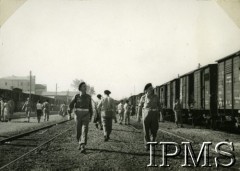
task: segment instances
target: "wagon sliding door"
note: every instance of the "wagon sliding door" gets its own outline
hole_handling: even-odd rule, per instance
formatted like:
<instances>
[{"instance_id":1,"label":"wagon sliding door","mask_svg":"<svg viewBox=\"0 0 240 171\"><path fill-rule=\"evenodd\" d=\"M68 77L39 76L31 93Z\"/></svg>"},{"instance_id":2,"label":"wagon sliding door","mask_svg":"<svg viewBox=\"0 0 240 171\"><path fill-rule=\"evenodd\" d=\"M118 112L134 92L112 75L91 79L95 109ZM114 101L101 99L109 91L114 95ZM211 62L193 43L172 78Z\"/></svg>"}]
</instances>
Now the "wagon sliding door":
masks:
<instances>
[{"instance_id":1,"label":"wagon sliding door","mask_svg":"<svg viewBox=\"0 0 240 171\"><path fill-rule=\"evenodd\" d=\"M236 110L240 110L240 56L236 56L233 60L233 74L234 76L233 81L234 79L233 84L234 91L233 93L234 97L233 98L233 108Z\"/></svg>"},{"instance_id":2,"label":"wagon sliding door","mask_svg":"<svg viewBox=\"0 0 240 171\"><path fill-rule=\"evenodd\" d=\"M232 99L233 98L232 93L233 93L232 90L232 59L230 59L226 61L225 66L225 103L226 109L232 109L233 104Z\"/></svg>"}]
</instances>

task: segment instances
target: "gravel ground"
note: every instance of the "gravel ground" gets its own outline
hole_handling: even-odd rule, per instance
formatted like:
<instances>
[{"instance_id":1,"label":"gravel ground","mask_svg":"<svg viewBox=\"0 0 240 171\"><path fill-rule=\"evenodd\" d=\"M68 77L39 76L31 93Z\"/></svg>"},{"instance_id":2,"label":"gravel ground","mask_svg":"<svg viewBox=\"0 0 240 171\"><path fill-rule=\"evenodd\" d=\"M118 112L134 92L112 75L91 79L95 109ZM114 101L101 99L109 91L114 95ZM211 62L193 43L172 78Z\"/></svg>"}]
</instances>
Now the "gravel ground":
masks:
<instances>
[{"instance_id":1,"label":"gravel ground","mask_svg":"<svg viewBox=\"0 0 240 171\"><path fill-rule=\"evenodd\" d=\"M144 149L143 140L142 125L136 122L132 121L132 126L128 126L116 124L113 125L113 131L110 138L111 138L109 142L103 142L103 135L102 131L96 129L92 123L90 124L88 144L86 154L81 154L77 149L78 145L75 136L76 132L74 128L56 139L48 145L18 161L18 162L12 165L7 169L12 170L95 170L141 170L189 170L194 168L192 167L186 168L180 167L184 162L183 152L178 156L169 160L170 167L164 168L156 167L158 168L150 168L146 166L149 164L149 153ZM226 133L209 130L193 130L186 128L175 128L173 123L160 123L160 129L165 130L178 135L194 140L193 148L197 155L200 148L199 144L203 140L207 139L206 135L211 135L212 140L217 141L225 138ZM48 139L60 131L59 129L63 130L74 124L74 121L71 121L66 124L51 128L47 133L42 134L40 140L38 136L30 139L34 139L40 142L45 139ZM181 143L182 139L176 137L159 131L157 139L158 142L163 141L172 141ZM156 164L159 165L162 163L161 149L159 145L156 151ZM198 170L218 170L215 168L216 167L208 168L203 168L199 167L193 169ZM210 163L214 166L213 159L216 155L210 152ZM239 137L238 135L230 135L231 140L237 141ZM234 167L230 168L232 170L236 170L240 166L237 162ZM9 149L8 153L12 153L16 149ZM28 150L28 147L17 147L23 149ZM170 146L170 152L173 152L173 148ZM219 170L230 170L221 168L218 169ZM2 147L0 147L1 151L2 153ZM12 156L16 157L14 153Z\"/></svg>"}]
</instances>

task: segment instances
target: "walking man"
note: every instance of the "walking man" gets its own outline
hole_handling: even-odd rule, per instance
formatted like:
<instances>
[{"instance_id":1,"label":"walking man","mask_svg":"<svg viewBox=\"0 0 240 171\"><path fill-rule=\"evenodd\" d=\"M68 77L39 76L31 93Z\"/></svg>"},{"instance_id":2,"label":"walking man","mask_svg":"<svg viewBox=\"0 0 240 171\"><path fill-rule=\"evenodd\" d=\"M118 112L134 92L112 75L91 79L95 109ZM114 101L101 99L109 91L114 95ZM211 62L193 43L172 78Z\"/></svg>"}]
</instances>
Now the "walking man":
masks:
<instances>
[{"instance_id":1,"label":"walking man","mask_svg":"<svg viewBox=\"0 0 240 171\"><path fill-rule=\"evenodd\" d=\"M145 94L141 97L139 104L139 114L137 115L141 116L142 114L143 122L144 138L145 146L146 150L149 150L149 145L146 144L149 142L155 142L159 125L158 124L158 120L160 107L160 103L157 95L154 94L153 87L151 83L149 83L145 86L144 90ZM150 138L150 134L151 136L151 141Z\"/></svg>"},{"instance_id":2,"label":"walking man","mask_svg":"<svg viewBox=\"0 0 240 171\"><path fill-rule=\"evenodd\" d=\"M98 108L99 103L100 104L102 97L99 93L97 96L98 99L95 105L96 109L95 107L95 112L94 121L96 128L99 128L100 126L100 130L104 130L103 129L101 118L101 112Z\"/></svg>"},{"instance_id":3,"label":"walking man","mask_svg":"<svg viewBox=\"0 0 240 171\"><path fill-rule=\"evenodd\" d=\"M83 82L79 84L79 94L76 94L71 101L69 107L69 111L67 112L71 113L74 112L76 120L76 125L77 135L76 137L79 144L78 148L82 154L83 153L86 151L85 146L87 145L87 141L88 129L89 123L92 117L93 112L92 107L92 101L91 96L86 93L87 88L85 82Z\"/></svg>"},{"instance_id":4,"label":"walking man","mask_svg":"<svg viewBox=\"0 0 240 171\"><path fill-rule=\"evenodd\" d=\"M44 117L44 121L49 121L50 107L49 100L46 100L43 104L43 111Z\"/></svg>"},{"instance_id":5,"label":"walking man","mask_svg":"<svg viewBox=\"0 0 240 171\"><path fill-rule=\"evenodd\" d=\"M104 137L104 141L108 141L110 139L110 135L112 130L112 121L115 115L115 103L113 99L109 96L112 93L108 90L104 90L105 98L102 99L98 106L98 110L101 110L101 115L103 127Z\"/></svg>"},{"instance_id":6,"label":"walking man","mask_svg":"<svg viewBox=\"0 0 240 171\"><path fill-rule=\"evenodd\" d=\"M22 110L25 110L27 118L28 118L28 122L30 122L31 106L30 98L27 98L27 99L22 108Z\"/></svg>"},{"instance_id":7,"label":"walking man","mask_svg":"<svg viewBox=\"0 0 240 171\"><path fill-rule=\"evenodd\" d=\"M124 117L124 111L123 104L123 100L121 100L117 107L118 108L119 120L119 124L122 124Z\"/></svg>"},{"instance_id":8,"label":"walking man","mask_svg":"<svg viewBox=\"0 0 240 171\"><path fill-rule=\"evenodd\" d=\"M129 125L130 123L130 119L131 105L130 107L129 102L127 99L124 105L124 119L125 125Z\"/></svg>"},{"instance_id":9,"label":"walking man","mask_svg":"<svg viewBox=\"0 0 240 171\"><path fill-rule=\"evenodd\" d=\"M36 105L37 113L37 120L39 124L40 122L40 121L42 113L42 107L43 107L40 101L39 99Z\"/></svg>"},{"instance_id":10,"label":"walking man","mask_svg":"<svg viewBox=\"0 0 240 171\"><path fill-rule=\"evenodd\" d=\"M174 109L175 117L175 121L177 128L179 125L178 124L182 125L180 126L183 127L182 122L182 114L181 113L182 107L179 99L177 99L175 100Z\"/></svg>"}]
</instances>

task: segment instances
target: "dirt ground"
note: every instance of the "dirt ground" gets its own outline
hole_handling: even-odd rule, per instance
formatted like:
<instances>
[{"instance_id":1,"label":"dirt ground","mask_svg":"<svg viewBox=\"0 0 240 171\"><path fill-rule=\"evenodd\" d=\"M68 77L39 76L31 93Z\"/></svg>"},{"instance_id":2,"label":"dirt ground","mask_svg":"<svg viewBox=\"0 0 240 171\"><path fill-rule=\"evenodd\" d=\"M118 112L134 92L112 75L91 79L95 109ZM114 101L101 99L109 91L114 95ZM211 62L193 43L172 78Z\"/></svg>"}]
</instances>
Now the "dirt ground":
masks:
<instances>
[{"instance_id":1,"label":"dirt ground","mask_svg":"<svg viewBox=\"0 0 240 171\"><path fill-rule=\"evenodd\" d=\"M149 152L144 149L142 125L132 120L132 126L113 124L113 131L108 142L103 142L103 135L102 131L96 129L93 123L90 124L87 150L85 154L80 153L77 148L78 144L75 137L76 132L75 128L73 128L46 146L45 146L8 167L6 170L87 170L91 170L95 171L100 170L118 170L123 171L127 170L131 171L140 170L202 170L239 170L240 167L238 159L234 166L226 169L222 168L216 169L214 161L215 154L210 152L210 162L213 167L209 168L205 168L197 167L198 168L189 167L185 168L180 166L184 163L184 157L183 152L178 156L168 160L169 167L152 167L150 168L146 166L149 164L150 156ZM239 143L239 135L231 134L204 129L205 130L196 130L188 128L176 128L173 123L166 122L164 123L160 123L160 130L158 133L157 141L160 142L176 142L180 144L183 140L173 135L177 135L194 140L193 147L197 155L200 149L199 145L203 140L214 141L213 144L218 141L227 139L227 138L235 143ZM38 136L28 138L29 140L42 142L45 139L47 139L59 132L59 129L63 130L75 124L73 120L65 124L51 128L46 134L42 133L40 140ZM156 164L159 165L162 163L162 151L160 146L157 146L156 153ZM17 149L9 149L8 153L12 153L11 158L17 157L21 153L16 153ZM7 151L7 147L0 146L1 155L3 150ZM18 147L18 150L23 149L28 150L29 146ZM239 156L239 145L235 149L236 155ZM160 131L162 130L170 132L172 135ZM173 147L170 147L170 153L174 151Z\"/></svg>"}]
</instances>

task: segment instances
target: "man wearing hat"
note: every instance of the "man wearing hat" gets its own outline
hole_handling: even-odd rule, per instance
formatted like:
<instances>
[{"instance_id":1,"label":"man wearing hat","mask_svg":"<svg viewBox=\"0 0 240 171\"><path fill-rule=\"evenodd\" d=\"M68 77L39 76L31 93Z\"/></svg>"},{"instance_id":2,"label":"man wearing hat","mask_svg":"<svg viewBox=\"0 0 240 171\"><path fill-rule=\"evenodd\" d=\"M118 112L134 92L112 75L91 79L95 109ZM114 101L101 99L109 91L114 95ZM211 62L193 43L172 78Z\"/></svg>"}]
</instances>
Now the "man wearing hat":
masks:
<instances>
[{"instance_id":1,"label":"man wearing hat","mask_svg":"<svg viewBox=\"0 0 240 171\"><path fill-rule=\"evenodd\" d=\"M31 107L30 97L29 99L28 97L22 108L22 110L25 110L28 120L29 123L30 121Z\"/></svg>"},{"instance_id":2,"label":"man wearing hat","mask_svg":"<svg viewBox=\"0 0 240 171\"><path fill-rule=\"evenodd\" d=\"M148 151L149 149L149 145L148 147L147 142L155 142L156 140L157 133L158 129L158 121L160 109L160 102L157 95L154 94L153 87L151 83L149 83L145 86L144 91L145 94L141 97L139 104L139 116L141 116L142 114L143 120L144 137L145 147ZM151 133L152 139L150 139L150 131Z\"/></svg>"},{"instance_id":3,"label":"man wearing hat","mask_svg":"<svg viewBox=\"0 0 240 171\"><path fill-rule=\"evenodd\" d=\"M87 145L87 139L89 122L90 122L93 113L92 106L92 101L91 96L86 93L87 88L85 82L83 82L79 84L79 94L76 94L71 101L69 105L69 111L67 112L72 113L72 111L75 115L76 121L76 125L77 135L76 137L79 144L78 149L79 149L81 153L83 153L87 150L85 150L85 146Z\"/></svg>"},{"instance_id":4,"label":"man wearing hat","mask_svg":"<svg viewBox=\"0 0 240 171\"><path fill-rule=\"evenodd\" d=\"M105 90L104 93L106 96L106 97L102 99L98 106L98 110L102 111L101 112L101 115L103 127L104 137L104 141L108 141L110 139L110 135L112 130L112 121L115 115L115 104L114 100L110 97L108 96L112 93L108 90Z\"/></svg>"},{"instance_id":5,"label":"man wearing hat","mask_svg":"<svg viewBox=\"0 0 240 171\"><path fill-rule=\"evenodd\" d=\"M100 130L103 130L103 128L101 120L101 111L98 110L98 106L101 101L102 97L99 93L97 96L98 100L95 105L96 105L96 107L95 112L96 110L94 118L94 122L96 126L96 128L99 128L100 125Z\"/></svg>"}]
</instances>

